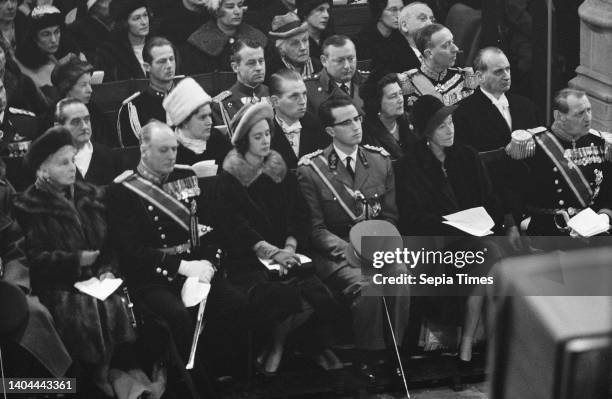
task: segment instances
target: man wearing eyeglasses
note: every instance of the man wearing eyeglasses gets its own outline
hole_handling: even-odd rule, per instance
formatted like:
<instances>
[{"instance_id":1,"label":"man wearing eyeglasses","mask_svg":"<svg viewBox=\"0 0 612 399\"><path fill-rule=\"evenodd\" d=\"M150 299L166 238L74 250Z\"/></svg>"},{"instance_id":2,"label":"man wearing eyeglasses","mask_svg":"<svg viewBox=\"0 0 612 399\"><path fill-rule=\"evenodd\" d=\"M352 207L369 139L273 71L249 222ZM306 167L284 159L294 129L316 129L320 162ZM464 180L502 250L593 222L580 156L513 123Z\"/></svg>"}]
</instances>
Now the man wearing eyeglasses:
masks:
<instances>
[{"instance_id":1,"label":"man wearing eyeglasses","mask_svg":"<svg viewBox=\"0 0 612 399\"><path fill-rule=\"evenodd\" d=\"M322 48L321 61L323 68L320 74L314 74L311 78L304 80L307 88L308 104L308 111L316 115L321 104L330 97L342 95L353 100L352 101L360 110L363 106L363 102L359 94L359 88L363 80L363 78L357 70L357 66L356 49L354 44L347 36L341 35L332 35L323 42Z\"/></svg>"},{"instance_id":2,"label":"man wearing eyeglasses","mask_svg":"<svg viewBox=\"0 0 612 399\"><path fill-rule=\"evenodd\" d=\"M396 224L398 216L395 195L394 175L389 155L383 148L359 145L362 139L361 114L347 96L332 96L320 105L319 117L326 131L332 138L332 144L326 148L302 157L298 165L298 179L300 188L310 210L311 240L313 247L313 260L317 274L333 291L342 293L351 303L355 344L360 351L361 363L358 368L359 373L371 382L375 382L377 377L373 365L383 357L389 355L383 322L381 297L359 295L373 281L358 268L351 266L345 256L351 227L364 220L379 219ZM392 299L387 301L394 316L394 330L397 337L403 337L408 317L409 297L405 291L407 287L402 285L397 288L400 292L395 292ZM392 275L406 271L403 266L386 271Z\"/></svg>"}]
</instances>

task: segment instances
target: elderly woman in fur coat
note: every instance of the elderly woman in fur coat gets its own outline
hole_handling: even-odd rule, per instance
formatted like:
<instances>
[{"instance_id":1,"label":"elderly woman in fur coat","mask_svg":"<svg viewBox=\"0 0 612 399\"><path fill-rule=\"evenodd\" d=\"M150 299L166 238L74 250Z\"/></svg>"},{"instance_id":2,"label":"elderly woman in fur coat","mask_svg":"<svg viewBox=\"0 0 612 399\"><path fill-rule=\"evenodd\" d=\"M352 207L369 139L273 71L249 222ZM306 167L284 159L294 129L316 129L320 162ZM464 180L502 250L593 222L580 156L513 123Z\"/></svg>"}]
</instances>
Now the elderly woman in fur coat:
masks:
<instances>
[{"instance_id":1,"label":"elderly woman in fur coat","mask_svg":"<svg viewBox=\"0 0 612 399\"><path fill-rule=\"evenodd\" d=\"M92 375L86 377L106 394L113 397L113 391L108 378L109 364L115 345L131 341L135 338L126 311L118 295L114 293L103 302L79 291L73 286L76 282L86 280L93 276L101 278L113 277L116 272L114 260L107 248L105 210L100 193L96 187L83 182L76 182L75 152L71 135L67 129L58 126L50 129L32 144L26 156L26 162L36 173L36 182L14 200L15 214L26 236L25 250L30 267L32 290L53 315L58 331L74 361L78 362L83 370L91 370Z\"/></svg>"},{"instance_id":2,"label":"elderly woman in fur coat","mask_svg":"<svg viewBox=\"0 0 612 399\"><path fill-rule=\"evenodd\" d=\"M273 108L266 102L244 106L232 120L234 149L225 158L215 191L219 218L218 228L225 240L224 245L227 251L228 278L247 293L251 304L273 327L270 341L261 352L257 360L260 371L267 375L277 372L282 357L285 340L290 331L308 320L317 336L310 335L308 344L314 344L315 361L324 369L340 368L342 364L328 347L327 327L336 315L337 306L327 288L301 264L296 250L304 251L303 244L306 240L307 215L305 205L299 193L296 177L289 173L281 155L270 148ZM270 260L281 268L278 275L272 275L259 259Z\"/></svg>"}]
</instances>

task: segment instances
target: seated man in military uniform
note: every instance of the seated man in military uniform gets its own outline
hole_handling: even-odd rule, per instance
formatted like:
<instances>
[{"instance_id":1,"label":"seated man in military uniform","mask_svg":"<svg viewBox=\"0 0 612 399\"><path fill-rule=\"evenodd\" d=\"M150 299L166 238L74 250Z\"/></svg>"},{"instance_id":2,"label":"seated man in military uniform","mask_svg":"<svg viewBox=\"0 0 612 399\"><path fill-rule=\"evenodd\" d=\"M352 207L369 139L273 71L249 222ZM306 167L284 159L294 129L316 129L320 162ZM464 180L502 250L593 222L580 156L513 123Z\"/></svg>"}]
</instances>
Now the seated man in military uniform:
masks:
<instances>
[{"instance_id":1,"label":"seated man in military uniform","mask_svg":"<svg viewBox=\"0 0 612 399\"><path fill-rule=\"evenodd\" d=\"M248 40L240 39L233 45L233 50L231 66L236 75L237 81L233 86L213 98L213 104L212 108L214 125L222 125L229 126L229 122L240 109L244 105L248 103L256 103L263 100L267 100L269 96L268 87L263 84L266 72L266 62L264 56L264 49L260 43ZM228 132L230 139L232 132Z\"/></svg>"},{"instance_id":2,"label":"seated man in military uniform","mask_svg":"<svg viewBox=\"0 0 612 399\"><path fill-rule=\"evenodd\" d=\"M28 149L31 142L39 135L37 118L35 114L29 111L11 107L7 107L7 96L3 77L0 81L0 156L20 157L24 156Z\"/></svg>"},{"instance_id":3,"label":"seated man in military uniform","mask_svg":"<svg viewBox=\"0 0 612 399\"><path fill-rule=\"evenodd\" d=\"M422 28L417 34L416 41L417 48L422 55L422 63L419 69L413 69L400 74L400 79L403 80L402 88L407 99L406 106L411 106L420 95L428 94L436 96L446 105L453 105L472 94L477 85L477 81L471 68L453 68L459 49L453 42L453 35L449 29L440 24L434 23Z\"/></svg>"},{"instance_id":4,"label":"seated man in military uniform","mask_svg":"<svg viewBox=\"0 0 612 399\"><path fill-rule=\"evenodd\" d=\"M383 321L381 298L372 296L359 296L362 289L370 283L359 267L349 265L345 256L349 233L352 226L363 220L380 219L396 224L398 215L395 199L395 188L394 175L389 155L383 148L359 145L362 137L361 116L353 103L346 96L332 97L321 104L319 116L326 131L332 138L332 144L324 149L305 156L300 161L298 167L299 185L310 210L311 228L311 238L314 249L314 262L317 274L331 288L352 300L353 329L356 347L363 352L361 371L370 381L376 378L372 366L382 351L388 348ZM398 286L397 291L389 302L393 316L396 337L403 337L408 320L409 300L406 286ZM406 272L405 265L400 265L396 272Z\"/></svg>"},{"instance_id":5,"label":"seated man in military uniform","mask_svg":"<svg viewBox=\"0 0 612 399\"><path fill-rule=\"evenodd\" d=\"M108 214L110 235L117 252L121 268L125 275L137 309L144 309L165 321L169 327L180 355L187 362L194 333L194 324L191 314L180 299L182 286L186 277L197 277L201 283L211 283L204 315L208 325L204 332L215 324L229 322L234 326L247 320L243 312L246 299L226 282L221 273L216 273L216 248L209 235L199 237L210 229L198 225L198 216L205 218L203 212L198 213L197 202L200 191L195 173L189 167L175 168L176 153L178 145L174 132L167 125L154 120L142 128L141 161L136 171L127 171L115 179L115 183L108 188Z\"/></svg>"},{"instance_id":6,"label":"seated man in military uniform","mask_svg":"<svg viewBox=\"0 0 612 399\"><path fill-rule=\"evenodd\" d=\"M172 43L163 37L154 37L147 40L143 49L143 58L146 71L149 76L149 85L145 90L135 93L123 101L117 116L117 128L120 147L136 146L140 144L142 127L152 119L166 122L166 112L162 105L163 100L173 87L176 68L175 52Z\"/></svg>"},{"instance_id":7,"label":"seated man in military uniform","mask_svg":"<svg viewBox=\"0 0 612 399\"><path fill-rule=\"evenodd\" d=\"M323 42L321 60L323 67L322 71L305 80L307 91L308 101L307 110L317 116L320 104L332 96L343 95L349 97L360 110L363 106L363 101L360 96L359 89L365 79L357 69L357 58L355 45L347 36L341 35L334 35L329 37Z\"/></svg>"},{"instance_id":8,"label":"seated man in military uniform","mask_svg":"<svg viewBox=\"0 0 612 399\"><path fill-rule=\"evenodd\" d=\"M575 89L563 89L554 97L554 121L550 129L543 127L513 132L511 141L505 149L513 159L524 159L529 168L528 179L525 183L526 212L531 218L527 231L528 235L539 236L555 236L573 233L567 225L567 221L581 211L590 207L596 212L605 214L612 219L612 147L601 132L591 129L591 105L585 93Z\"/></svg>"}]
</instances>

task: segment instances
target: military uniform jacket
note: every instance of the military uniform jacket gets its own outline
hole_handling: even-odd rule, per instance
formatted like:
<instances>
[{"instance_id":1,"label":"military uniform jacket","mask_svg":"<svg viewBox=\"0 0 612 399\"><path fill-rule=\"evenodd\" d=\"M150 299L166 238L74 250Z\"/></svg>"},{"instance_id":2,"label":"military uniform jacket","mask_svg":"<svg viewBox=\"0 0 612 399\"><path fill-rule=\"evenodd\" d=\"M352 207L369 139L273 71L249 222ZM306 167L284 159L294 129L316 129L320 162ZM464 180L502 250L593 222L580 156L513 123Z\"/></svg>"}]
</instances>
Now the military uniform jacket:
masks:
<instances>
[{"instance_id":1,"label":"military uniform jacket","mask_svg":"<svg viewBox=\"0 0 612 399\"><path fill-rule=\"evenodd\" d=\"M563 140L549 130L539 128L535 138L546 134L553 135L562 148L562 157L571 161L570 168L578 168L584 178L584 183L575 184L573 188L564 177L564 171L545 152L540 145L536 145L534 155L526 159L529 170L526 192L527 214L532 216L528 231L529 235L559 235L560 231L555 225L554 218L551 211L558 210L566 210L570 216L587 207L591 207L596 213L604 208L612 210L612 163L606 160L604 153L604 140L599 132L593 130L588 134L573 142ZM589 191L584 204L579 200L574 190ZM590 190L582 190L587 184Z\"/></svg>"},{"instance_id":2,"label":"military uniform jacket","mask_svg":"<svg viewBox=\"0 0 612 399\"><path fill-rule=\"evenodd\" d=\"M230 121L236 113L247 103L256 103L269 98L269 92L268 87L262 84L259 85L254 88L247 86L242 83L237 81L232 87L216 96L213 100L212 109L214 125L226 125L226 122L223 117L222 112L223 108L226 112L226 116Z\"/></svg>"},{"instance_id":3,"label":"military uniform jacket","mask_svg":"<svg viewBox=\"0 0 612 399\"><path fill-rule=\"evenodd\" d=\"M0 126L0 156L19 157L23 157L28 150L31 143L38 135L38 122L34 113L17 108L9 107L4 111L4 117Z\"/></svg>"},{"instance_id":4,"label":"military uniform jacket","mask_svg":"<svg viewBox=\"0 0 612 399\"><path fill-rule=\"evenodd\" d=\"M344 253L350 229L355 223L366 219L383 219L395 224L397 222L398 214L395 198L395 184L391 161L388 153L377 147L359 147L355 169L355 179L351 177L332 145L326 148L306 156L301 159L297 169L299 186L310 210L311 232L311 239L314 249L323 257L322 261L316 262L317 271L321 278L325 278L346 264ZM329 183L333 190L323 180L313 166L316 166ZM356 218L351 217L340 202L345 204ZM367 201L367 211L363 201L360 197Z\"/></svg>"},{"instance_id":5,"label":"military uniform jacket","mask_svg":"<svg viewBox=\"0 0 612 399\"><path fill-rule=\"evenodd\" d=\"M154 204L127 188L122 182L126 180L135 179L140 174L129 171L117 178L114 183L108 187L107 194L109 233L118 256L121 268L130 286L138 289L154 285L169 285L172 278L176 277L181 259L203 259L202 245L198 250L173 254L166 254L161 250L188 243L191 234ZM172 184L179 187L189 196L180 201L188 208L199 194L188 183L196 174L189 168L174 168L161 188L167 192L166 185Z\"/></svg>"},{"instance_id":6,"label":"military uniform jacket","mask_svg":"<svg viewBox=\"0 0 612 399\"><path fill-rule=\"evenodd\" d=\"M318 115L319 106L327 99L333 95L339 95L348 96L330 77L325 69L323 69L320 74L315 74L312 78L304 80L307 90L307 96L308 100L307 105L307 110L315 115ZM364 79L358 70L350 83L350 97L359 110L363 107L363 101L359 94L359 88Z\"/></svg>"},{"instance_id":7,"label":"military uniform jacket","mask_svg":"<svg viewBox=\"0 0 612 399\"><path fill-rule=\"evenodd\" d=\"M155 119L165 123L166 119L166 112L162 105L162 103L167 93L159 91L149 86L146 90L136 93L124 101L118 112L117 125L118 139L121 147L136 146L140 144L140 135L142 127L148 123L151 119Z\"/></svg>"},{"instance_id":8,"label":"military uniform jacket","mask_svg":"<svg viewBox=\"0 0 612 399\"><path fill-rule=\"evenodd\" d=\"M407 99L406 105L411 106L422 95L428 94L436 96L447 106L455 104L473 94L474 90L478 85L471 68L450 68L439 74L429 71L427 67L423 65L418 69L414 69L403 73L400 79L402 82L402 90Z\"/></svg>"}]
</instances>

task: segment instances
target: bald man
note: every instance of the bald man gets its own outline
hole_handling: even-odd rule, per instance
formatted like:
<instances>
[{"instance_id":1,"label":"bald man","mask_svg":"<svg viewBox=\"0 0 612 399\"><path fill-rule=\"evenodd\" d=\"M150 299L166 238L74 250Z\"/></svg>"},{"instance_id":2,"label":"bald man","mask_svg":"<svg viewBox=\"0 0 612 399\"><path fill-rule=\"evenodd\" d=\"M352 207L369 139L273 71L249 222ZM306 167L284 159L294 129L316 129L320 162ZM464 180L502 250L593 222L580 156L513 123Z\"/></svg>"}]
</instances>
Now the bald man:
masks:
<instances>
[{"instance_id":1,"label":"bald man","mask_svg":"<svg viewBox=\"0 0 612 399\"><path fill-rule=\"evenodd\" d=\"M395 41L393 50L384 56L373 61L373 69L383 69L387 71L400 73L413 69L419 69L422 59L422 53L417 49L416 40L416 35L420 29L435 22L435 18L432 9L426 4L418 1L409 4L402 8L398 16L398 29L402 36L403 40Z\"/></svg>"},{"instance_id":2,"label":"bald man","mask_svg":"<svg viewBox=\"0 0 612 399\"><path fill-rule=\"evenodd\" d=\"M167 322L182 358L187 363L194 331L194 319L181 300L182 285L187 277L196 277L200 282L212 284L206 307L207 328L212 324L231 321L233 325L247 319L242 312L247 300L229 285L220 274L215 273L217 266L217 248L209 235L202 235L202 224L198 226L198 216L200 223L206 223L206 215L197 210L200 191L195 173L188 167L175 166L178 143L171 128L162 122L154 121L144 126L142 130L141 159L136 171L127 171L120 175L108 189L108 214L110 235L119 258L120 264L137 307L144 308ZM161 342L159 348L167 345Z\"/></svg>"}]
</instances>

